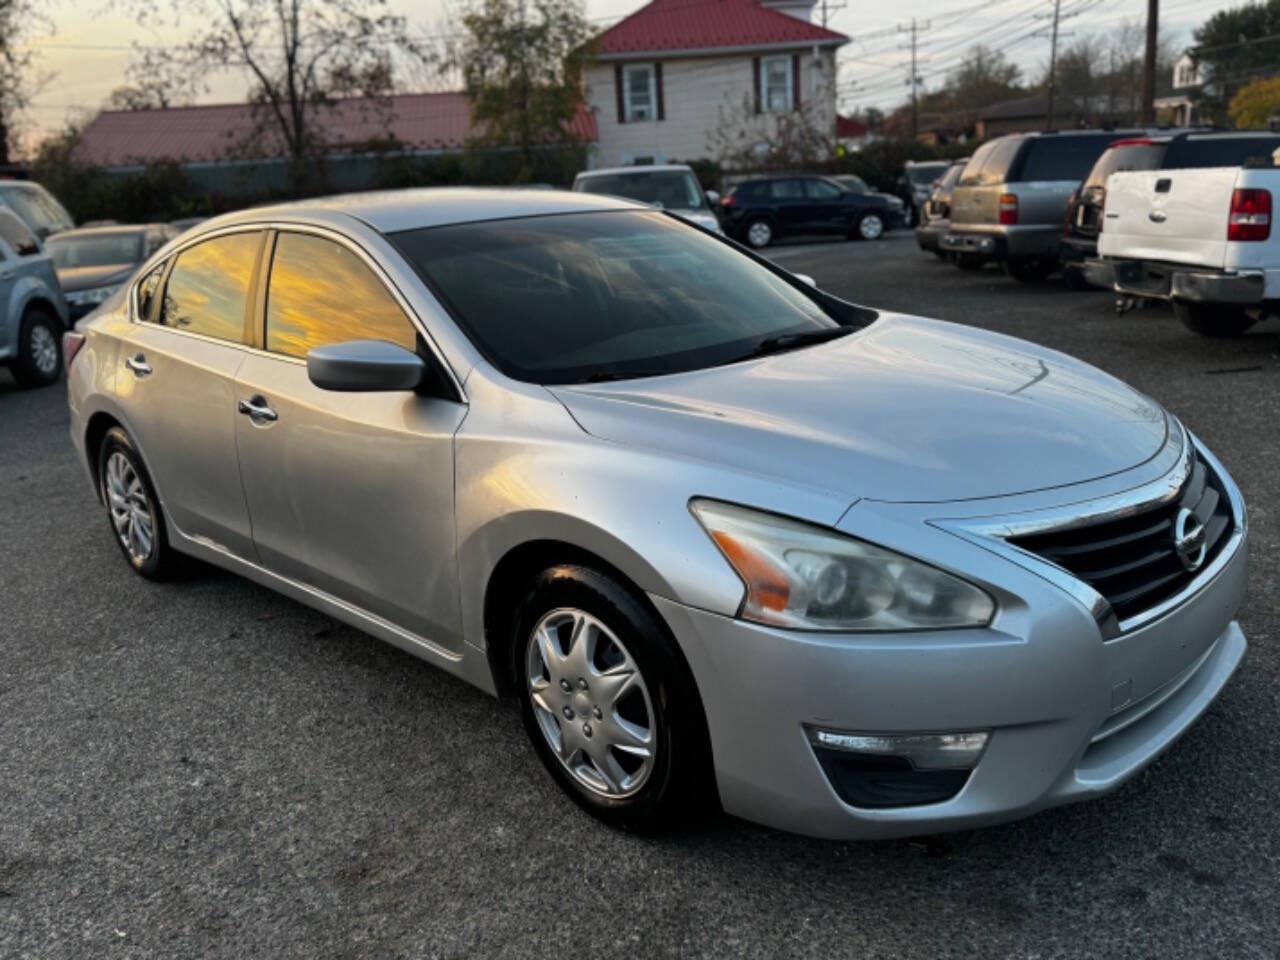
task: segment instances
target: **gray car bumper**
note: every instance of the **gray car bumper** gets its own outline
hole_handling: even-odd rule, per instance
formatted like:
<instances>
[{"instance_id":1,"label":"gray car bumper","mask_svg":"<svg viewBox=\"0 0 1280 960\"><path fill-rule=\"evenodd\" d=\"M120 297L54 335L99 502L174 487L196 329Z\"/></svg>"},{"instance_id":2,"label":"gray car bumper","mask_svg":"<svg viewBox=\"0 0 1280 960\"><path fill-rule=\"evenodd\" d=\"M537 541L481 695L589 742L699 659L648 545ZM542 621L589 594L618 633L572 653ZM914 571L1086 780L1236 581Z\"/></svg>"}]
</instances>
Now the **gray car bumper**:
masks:
<instances>
[{"instance_id":1,"label":"gray car bumper","mask_svg":"<svg viewBox=\"0 0 1280 960\"><path fill-rule=\"evenodd\" d=\"M750 624L654 597L653 601L678 638L703 694L722 805L732 814L793 832L842 839L889 837L955 830L1003 821L1112 790L1150 763L1205 711L1232 675L1247 646L1243 633L1232 619L1244 592L1247 553L1242 544L1219 574L1180 607L1146 626L1104 643L1086 609L1064 602L1059 610L1037 613L1021 637L994 630L855 637L791 632ZM840 798L810 745L807 727L868 733L992 731L986 748L960 792L945 802L881 809L851 807ZM1116 694L1127 689L1144 691L1133 703Z\"/></svg>"},{"instance_id":2,"label":"gray car bumper","mask_svg":"<svg viewBox=\"0 0 1280 960\"><path fill-rule=\"evenodd\" d=\"M1253 305L1262 302L1265 294L1265 275L1262 270L1232 272L1137 260L1095 261L1099 275L1112 274L1114 289L1118 292L1141 298L1213 303Z\"/></svg>"}]
</instances>

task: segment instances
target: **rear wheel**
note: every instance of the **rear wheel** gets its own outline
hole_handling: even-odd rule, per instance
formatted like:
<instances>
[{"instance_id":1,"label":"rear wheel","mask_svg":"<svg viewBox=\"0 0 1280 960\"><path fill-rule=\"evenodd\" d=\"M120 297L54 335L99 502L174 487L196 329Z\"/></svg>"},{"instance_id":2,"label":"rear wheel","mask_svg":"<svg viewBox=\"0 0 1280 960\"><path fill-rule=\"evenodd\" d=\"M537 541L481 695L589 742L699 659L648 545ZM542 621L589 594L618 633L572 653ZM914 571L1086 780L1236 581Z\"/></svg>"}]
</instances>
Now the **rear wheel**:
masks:
<instances>
[{"instance_id":1,"label":"rear wheel","mask_svg":"<svg viewBox=\"0 0 1280 960\"><path fill-rule=\"evenodd\" d=\"M544 570L518 607L511 644L523 718L535 751L558 784L582 807L611 825L641 831L668 828L703 811L715 791L704 722L694 682L665 625L630 591L610 577L588 567L567 565Z\"/></svg>"},{"instance_id":2,"label":"rear wheel","mask_svg":"<svg viewBox=\"0 0 1280 960\"><path fill-rule=\"evenodd\" d=\"M885 228L884 220L880 214L873 212L866 212L861 215L857 223L856 235L863 240L873 241L879 239L883 236Z\"/></svg>"},{"instance_id":3,"label":"rear wheel","mask_svg":"<svg viewBox=\"0 0 1280 960\"><path fill-rule=\"evenodd\" d=\"M980 270L985 264L985 260L980 256L975 254L961 253L953 254L953 261L955 265L961 269L971 271Z\"/></svg>"},{"instance_id":4,"label":"rear wheel","mask_svg":"<svg viewBox=\"0 0 1280 960\"><path fill-rule=\"evenodd\" d=\"M1048 260L1037 258L1013 258L1005 261L1005 269L1008 275L1021 282L1035 282L1045 279L1054 271L1054 264Z\"/></svg>"},{"instance_id":5,"label":"rear wheel","mask_svg":"<svg viewBox=\"0 0 1280 960\"><path fill-rule=\"evenodd\" d=\"M757 219L749 223L746 229L745 234L748 244L752 247L758 249L768 246L774 240L774 230L772 225L767 219Z\"/></svg>"},{"instance_id":6,"label":"rear wheel","mask_svg":"<svg viewBox=\"0 0 1280 960\"><path fill-rule=\"evenodd\" d=\"M1091 289L1091 286L1085 277L1082 271L1073 267L1064 267L1062 273L1062 278L1064 286L1069 290L1076 291L1085 291Z\"/></svg>"},{"instance_id":7,"label":"rear wheel","mask_svg":"<svg viewBox=\"0 0 1280 960\"><path fill-rule=\"evenodd\" d=\"M23 317L20 328L16 355L11 365L12 372L19 385L26 387L39 387L51 384L57 380L62 362L61 345L62 326L57 319L43 309L31 308Z\"/></svg>"},{"instance_id":8,"label":"rear wheel","mask_svg":"<svg viewBox=\"0 0 1280 960\"><path fill-rule=\"evenodd\" d=\"M1201 336L1215 338L1232 338L1241 336L1259 321L1259 316L1242 308L1233 306L1175 301L1173 307L1175 315L1186 328Z\"/></svg>"},{"instance_id":9,"label":"rear wheel","mask_svg":"<svg viewBox=\"0 0 1280 960\"><path fill-rule=\"evenodd\" d=\"M126 560L135 571L149 579L165 579L176 571L180 563L179 557L169 546L163 517L154 488L144 465L127 433L119 427L112 427L105 436L99 452L98 471L102 500L106 504L113 534Z\"/></svg>"}]
</instances>

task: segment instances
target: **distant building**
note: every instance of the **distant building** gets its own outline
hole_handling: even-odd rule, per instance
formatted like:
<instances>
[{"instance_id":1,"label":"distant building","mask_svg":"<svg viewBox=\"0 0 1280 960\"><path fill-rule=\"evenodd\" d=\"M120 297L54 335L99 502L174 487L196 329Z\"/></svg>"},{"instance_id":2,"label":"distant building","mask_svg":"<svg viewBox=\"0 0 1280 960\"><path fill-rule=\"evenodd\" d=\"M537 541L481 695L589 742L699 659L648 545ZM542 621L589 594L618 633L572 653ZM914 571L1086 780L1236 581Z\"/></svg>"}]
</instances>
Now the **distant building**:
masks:
<instances>
[{"instance_id":1,"label":"distant building","mask_svg":"<svg viewBox=\"0 0 1280 960\"><path fill-rule=\"evenodd\" d=\"M76 160L122 176L140 172L150 164L177 162L196 183L211 191L244 195L263 195L289 187L288 153L275 126L246 103L129 111L102 111L82 130ZM480 130L473 122L466 94L452 92L343 99L310 115L328 149L326 169L334 188L353 189L367 186L387 152L400 156L423 157L460 152ZM588 143L596 140L595 116L581 108L571 130Z\"/></svg>"},{"instance_id":2,"label":"distant building","mask_svg":"<svg viewBox=\"0 0 1280 960\"><path fill-rule=\"evenodd\" d=\"M1141 109L1140 96L1136 93L1128 93L1116 96L1099 95L1091 96L1060 95L1055 98L1052 123L1052 129L1104 128L1134 125ZM974 125L974 136L979 140L1010 133L1042 131L1049 127L1048 98L1044 95L1035 95L997 103L979 112Z\"/></svg>"},{"instance_id":3,"label":"distant building","mask_svg":"<svg viewBox=\"0 0 1280 960\"><path fill-rule=\"evenodd\" d=\"M1189 52L1184 52L1174 65L1172 77L1172 91L1155 99L1154 104L1156 109L1166 115L1171 125L1178 126L1189 126L1193 124L1196 105L1194 95L1205 88L1208 78L1207 66L1196 61Z\"/></svg>"},{"instance_id":4,"label":"distant building","mask_svg":"<svg viewBox=\"0 0 1280 960\"><path fill-rule=\"evenodd\" d=\"M598 36L595 57L586 69L586 98L598 131L592 162L600 166L659 163L708 157L710 135L721 123L722 111L745 110L762 124L776 123L779 116L805 109L814 124L834 141L836 134L835 50L849 41L849 37L810 22L815 0L654 0Z\"/></svg>"}]
</instances>

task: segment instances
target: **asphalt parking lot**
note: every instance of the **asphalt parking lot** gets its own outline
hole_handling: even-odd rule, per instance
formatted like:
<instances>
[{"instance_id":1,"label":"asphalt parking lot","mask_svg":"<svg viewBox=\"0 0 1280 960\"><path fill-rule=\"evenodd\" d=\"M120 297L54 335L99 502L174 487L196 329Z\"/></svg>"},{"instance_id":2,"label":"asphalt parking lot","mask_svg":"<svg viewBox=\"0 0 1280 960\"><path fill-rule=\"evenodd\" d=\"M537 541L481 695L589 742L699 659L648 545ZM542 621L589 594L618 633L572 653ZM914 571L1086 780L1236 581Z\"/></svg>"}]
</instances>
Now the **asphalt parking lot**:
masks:
<instances>
[{"instance_id":1,"label":"asphalt parking lot","mask_svg":"<svg viewBox=\"0 0 1280 960\"><path fill-rule=\"evenodd\" d=\"M203 567L176 584L150 585L126 569L68 441L64 385L24 392L0 375L0 957L819 957L1185 957L1274 958L1280 942L1280 613L1275 594L1280 555L1280 322L1268 321L1239 341L1205 341L1183 330L1166 310L1114 315L1108 293L1069 293L1052 282L1024 286L991 270L966 274L920 252L902 232L878 242L787 245L770 252L777 261L860 303L989 327L1072 353L1132 383L1173 410L1214 449L1244 490L1251 516L1251 592L1240 618L1251 645L1241 670L1208 715L1146 772L1109 797L994 828L926 840L844 844L788 836L722 817L686 835L656 839L624 836L596 824L560 793L527 746L517 712L380 642L236 577Z\"/></svg>"}]
</instances>

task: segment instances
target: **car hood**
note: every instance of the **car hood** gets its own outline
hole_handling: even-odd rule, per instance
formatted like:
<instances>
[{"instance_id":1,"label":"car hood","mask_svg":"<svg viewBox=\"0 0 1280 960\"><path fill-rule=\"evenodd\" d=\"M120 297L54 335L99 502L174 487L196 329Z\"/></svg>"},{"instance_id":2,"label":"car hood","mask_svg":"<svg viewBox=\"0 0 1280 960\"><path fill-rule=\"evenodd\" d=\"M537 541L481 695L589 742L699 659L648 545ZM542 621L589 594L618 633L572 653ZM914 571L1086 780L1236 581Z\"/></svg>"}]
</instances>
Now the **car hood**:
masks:
<instances>
[{"instance_id":1,"label":"car hood","mask_svg":"<svg viewBox=\"0 0 1280 960\"><path fill-rule=\"evenodd\" d=\"M559 386L551 389L585 431L600 438L720 464L728 468L872 500L928 502L1001 496L1079 483L1133 468L1156 455L1167 440L1168 418L1156 403L1100 371L1057 352L997 334L937 321L883 314L872 326L827 343L755 360L681 374L606 384Z\"/></svg>"},{"instance_id":2,"label":"car hood","mask_svg":"<svg viewBox=\"0 0 1280 960\"><path fill-rule=\"evenodd\" d=\"M68 268L64 268L56 270L59 283L64 292L72 292L104 286L115 283L121 283L128 278L136 265L132 264L116 264L103 266Z\"/></svg>"}]
</instances>

